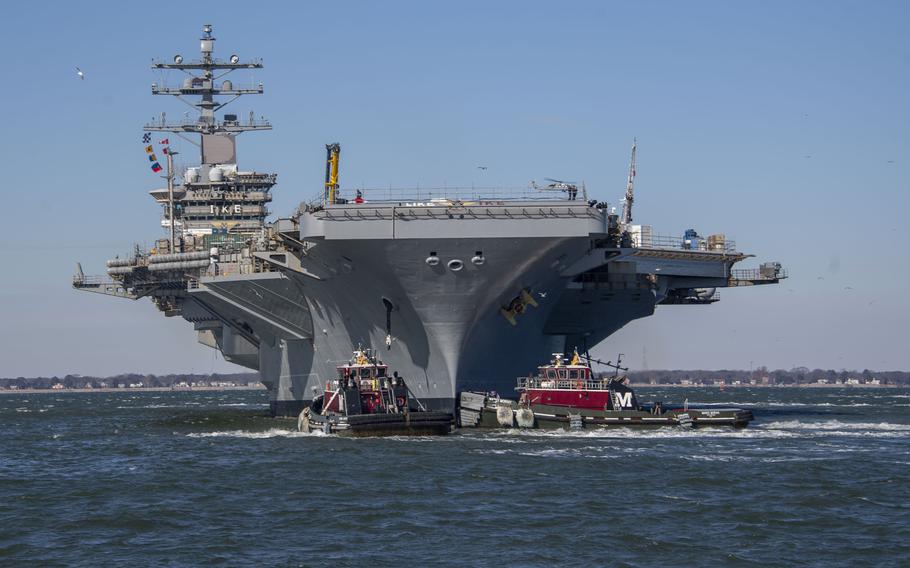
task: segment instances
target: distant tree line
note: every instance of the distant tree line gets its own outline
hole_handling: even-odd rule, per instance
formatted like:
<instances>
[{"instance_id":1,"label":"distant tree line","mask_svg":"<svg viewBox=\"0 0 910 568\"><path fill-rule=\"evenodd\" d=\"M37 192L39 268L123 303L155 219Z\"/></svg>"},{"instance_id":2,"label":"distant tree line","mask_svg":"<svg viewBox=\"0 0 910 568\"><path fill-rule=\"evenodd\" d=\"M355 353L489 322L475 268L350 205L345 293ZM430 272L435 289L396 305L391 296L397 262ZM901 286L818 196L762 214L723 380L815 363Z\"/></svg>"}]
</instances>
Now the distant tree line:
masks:
<instances>
[{"instance_id":1,"label":"distant tree line","mask_svg":"<svg viewBox=\"0 0 910 568\"><path fill-rule=\"evenodd\" d=\"M668 370L634 371L627 374L634 383L681 384L693 383L712 384L722 381L729 386L737 381L742 384L759 384L801 386L812 384L818 384L822 381L828 384L857 384L910 385L910 372L902 371L840 370L799 367L788 370L780 369L772 370L762 366L751 371L747 370Z\"/></svg>"},{"instance_id":2,"label":"distant tree line","mask_svg":"<svg viewBox=\"0 0 910 568\"><path fill-rule=\"evenodd\" d=\"M910 386L910 372L901 371L841 370L810 369L803 367L786 370L770 370L765 367L759 367L753 370L662 370L634 371L627 373L633 383L674 384L714 384L722 381L729 386L737 382L741 384L756 384L802 386L818 383L822 380L831 385L853 383ZM50 389L55 387L73 389L99 388L136 387L178 388L184 386L243 386L260 381L259 373L254 372L225 374L174 374L162 375L129 373L108 377L73 375L45 377L30 377L0 378L0 389Z\"/></svg>"},{"instance_id":3,"label":"distant tree line","mask_svg":"<svg viewBox=\"0 0 910 568\"><path fill-rule=\"evenodd\" d=\"M8 389L14 387L21 389L50 389L59 384L64 388L78 389L93 388L116 388L121 384L127 387L131 385L140 385L144 387L173 388L186 385L206 386L245 385L259 382L259 374L254 372L246 373L220 374L176 374L162 375L129 373L108 377L100 377L81 375L67 375L63 377L54 376L50 377L30 377L0 378L0 389Z\"/></svg>"}]
</instances>

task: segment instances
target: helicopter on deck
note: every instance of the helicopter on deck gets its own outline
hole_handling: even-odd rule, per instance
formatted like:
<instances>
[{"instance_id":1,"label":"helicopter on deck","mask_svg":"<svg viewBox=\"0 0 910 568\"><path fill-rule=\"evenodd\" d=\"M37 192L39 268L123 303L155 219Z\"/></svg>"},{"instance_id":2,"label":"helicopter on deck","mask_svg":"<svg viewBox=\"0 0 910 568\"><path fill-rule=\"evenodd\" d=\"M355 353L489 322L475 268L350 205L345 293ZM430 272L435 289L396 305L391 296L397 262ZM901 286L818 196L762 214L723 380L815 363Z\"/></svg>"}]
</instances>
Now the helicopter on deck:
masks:
<instances>
[{"instance_id":1,"label":"helicopter on deck","mask_svg":"<svg viewBox=\"0 0 910 568\"><path fill-rule=\"evenodd\" d=\"M540 191L561 191L567 193L569 200L575 200L578 192L578 186L577 182L571 182L549 178L544 178L544 181L551 182L544 186L540 186L533 180L530 185L534 189Z\"/></svg>"}]
</instances>

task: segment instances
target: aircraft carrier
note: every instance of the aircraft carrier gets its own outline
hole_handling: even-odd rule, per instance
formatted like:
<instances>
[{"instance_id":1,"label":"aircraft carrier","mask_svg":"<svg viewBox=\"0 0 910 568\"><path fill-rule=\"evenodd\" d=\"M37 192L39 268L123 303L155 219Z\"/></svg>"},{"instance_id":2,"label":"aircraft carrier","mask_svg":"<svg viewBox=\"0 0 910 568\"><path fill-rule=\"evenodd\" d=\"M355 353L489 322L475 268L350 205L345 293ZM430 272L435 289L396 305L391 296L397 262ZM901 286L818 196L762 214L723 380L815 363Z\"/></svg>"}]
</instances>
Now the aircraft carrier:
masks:
<instances>
[{"instance_id":1,"label":"aircraft carrier","mask_svg":"<svg viewBox=\"0 0 910 568\"><path fill-rule=\"evenodd\" d=\"M386 364L407 379L416 396L429 409L452 409L460 390L512 390L516 376L532 371L552 353L590 349L634 319L650 316L659 304L707 305L718 300L716 288L774 283L787 276L778 263L765 263L753 270L735 270L732 266L748 257L720 233L702 237L693 229L678 237L658 237L649 226L632 224L635 146L621 211L589 196L585 185L559 181L517 189L343 190L339 184L340 145L328 144L324 186L288 217L266 220L276 174L239 168L235 140L240 133L271 129L268 121L224 112L224 107L239 97L263 93L263 84L235 85L225 76L234 71L262 69L261 60L215 59L212 26L206 25L200 40L201 58L186 62L181 55L151 65L157 70L183 73L179 85L152 84L152 93L190 102L199 116L171 122L164 113L146 126L145 149L154 169L165 171L166 187L149 192L163 210L164 238L107 262L107 276L86 276L79 265L72 284L76 289L129 299L149 298L167 316L180 316L195 327L200 343L220 351L226 360L258 371L269 390L272 414L296 416L358 346L374 348ZM176 171L171 143L161 144L163 136L184 138L199 147L199 163ZM158 152L167 160L167 170L158 165Z\"/></svg>"}]
</instances>

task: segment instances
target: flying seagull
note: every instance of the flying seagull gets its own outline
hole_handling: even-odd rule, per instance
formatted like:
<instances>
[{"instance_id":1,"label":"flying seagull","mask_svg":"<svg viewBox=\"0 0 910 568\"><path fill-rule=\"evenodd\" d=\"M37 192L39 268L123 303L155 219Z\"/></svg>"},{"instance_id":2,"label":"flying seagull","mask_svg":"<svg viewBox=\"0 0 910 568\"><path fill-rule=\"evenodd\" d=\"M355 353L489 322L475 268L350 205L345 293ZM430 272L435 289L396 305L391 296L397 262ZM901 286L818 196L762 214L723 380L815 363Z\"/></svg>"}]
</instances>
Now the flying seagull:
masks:
<instances>
[{"instance_id":1,"label":"flying seagull","mask_svg":"<svg viewBox=\"0 0 910 568\"><path fill-rule=\"evenodd\" d=\"M78 67L76 67L76 73L79 77L80 79L84 80L84 72Z\"/></svg>"}]
</instances>

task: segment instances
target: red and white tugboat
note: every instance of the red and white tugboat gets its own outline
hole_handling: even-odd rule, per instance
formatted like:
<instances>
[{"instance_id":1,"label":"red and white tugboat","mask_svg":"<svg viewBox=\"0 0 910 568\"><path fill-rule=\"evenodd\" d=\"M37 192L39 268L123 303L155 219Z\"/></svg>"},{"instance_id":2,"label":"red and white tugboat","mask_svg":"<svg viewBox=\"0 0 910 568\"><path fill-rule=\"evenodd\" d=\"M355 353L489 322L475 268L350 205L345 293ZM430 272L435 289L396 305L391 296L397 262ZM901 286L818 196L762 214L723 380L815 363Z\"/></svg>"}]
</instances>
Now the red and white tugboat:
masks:
<instances>
[{"instance_id":1,"label":"red and white tugboat","mask_svg":"<svg viewBox=\"0 0 910 568\"><path fill-rule=\"evenodd\" d=\"M577 429L606 426L683 426L718 425L740 427L745 426L754 418L751 410L736 408L720 408L666 407L660 402L643 405L639 404L626 376L620 376L618 372L628 370L620 366L621 359L615 364L610 362L604 363L579 355L577 349L570 360L566 361L562 353L554 353L551 363L539 367L537 376L518 378L516 390L520 393L518 401L503 399L494 393L462 392L460 398L460 420L462 427L521 428L564 428ZM596 378L592 372L589 361L602 363L615 369L613 377Z\"/></svg>"},{"instance_id":2,"label":"red and white tugboat","mask_svg":"<svg viewBox=\"0 0 910 568\"><path fill-rule=\"evenodd\" d=\"M455 419L452 413L426 410L417 398L413 395L402 377L396 372L389 376L388 367L367 349L357 349L348 363L337 367L337 377L326 382L323 393L315 398L311 405L303 410L298 418L298 429L303 432L320 431L351 436L405 435L439 435L449 433Z\"/></svg>"}]
</instances>

